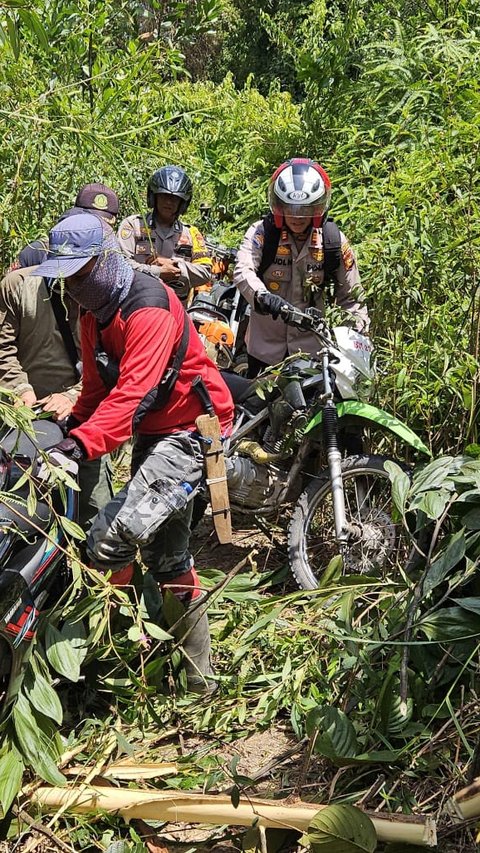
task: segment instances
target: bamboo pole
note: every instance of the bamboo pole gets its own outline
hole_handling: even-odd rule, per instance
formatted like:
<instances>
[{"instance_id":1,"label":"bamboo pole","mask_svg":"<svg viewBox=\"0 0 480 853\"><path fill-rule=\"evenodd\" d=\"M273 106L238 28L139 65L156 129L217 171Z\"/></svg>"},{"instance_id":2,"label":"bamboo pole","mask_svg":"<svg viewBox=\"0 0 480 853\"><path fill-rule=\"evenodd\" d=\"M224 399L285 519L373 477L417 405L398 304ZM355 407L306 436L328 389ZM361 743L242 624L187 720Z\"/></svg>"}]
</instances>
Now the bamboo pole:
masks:
<instances>
[{"instance_id":1,"label":"bamboo pole","mask_svg":"<svg viewBox=\"0 0 480 853\"><path fill-rule=\"evenodd\" d=\"M178 774L178 766L175 762L153 763L137 763L123 760L118 762L114 762L104 769L100 771L97 775L107 779L111 778L126 781L144 779L153 779ZM62 771L68 776L85 777L89 772L89 767L84 765L74 765Z\"/></svg>"},{"instance_id":2,"label":"bamboo pole","mask_svg":"<svg viewBox=\"0 0 480 853\"><path fill-rule=\"evenodd\" d=\"M221 795L204 795L180 792L109 788L91 786L89 789L77 790L71 788L41 787L33 793L31 800L47 812L58 808L79 814L89 814L93 812L116 813L128 820L138 818L148 821L184 822L220 825L250 826L256 820L257 825L269 828L289 828L305 832L314 815L327 806L302 802L291 805L284 802L241 797L237 809L233 805L229 796ZM366 812L373 822L379 842L400 842L421 846L432 847L436 845L436 827L433 818L419 816L381 815Z\"/></svg>"},{"instance_id":3,"label":"bamboo pole","mask_svg":"<svg viewBox=\"0 0 480 853\"><path fill-rule=\"evenodd\" d=\"M451 816L464 820L475 818L480 816L480 776L471 784L462 789L452 796L447 803L447 811Z\"/></svg>"}]
</instances>

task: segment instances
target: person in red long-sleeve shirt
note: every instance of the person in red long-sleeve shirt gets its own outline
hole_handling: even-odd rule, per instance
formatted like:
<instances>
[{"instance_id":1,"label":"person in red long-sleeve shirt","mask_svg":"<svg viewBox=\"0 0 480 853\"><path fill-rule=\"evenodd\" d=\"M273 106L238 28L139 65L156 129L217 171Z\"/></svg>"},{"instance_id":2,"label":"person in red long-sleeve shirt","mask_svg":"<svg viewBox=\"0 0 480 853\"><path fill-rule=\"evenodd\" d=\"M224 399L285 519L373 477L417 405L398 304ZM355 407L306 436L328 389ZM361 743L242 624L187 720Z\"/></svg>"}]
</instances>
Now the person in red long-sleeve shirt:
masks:
<instances>
[{"instance_id":1,"label":"person in red long-sleeve shirt","mask_svg":"<svg viewBox=\"0 0 480 853\"><path fill-rule=\"evenodd\" d=\"M203 412L200 400L192 389L192 380L199 375L207 388L225 436L231 431L234 409L229 390L215 365L207 356L197 332L174 292L157 278L131 268L121 254L112 230L94 215L84 214L65 217L50 231L48 259L35 271L38 276L64 278L66 291L84 310L81 322L83 366L83 387L69 421L69 434L59 449L78 460L95 458L111 451L133 436L132 477L125 487L99 512L92 525L86 544L88 558L97 569L112 572L112 583L129 583L136 550L139 546L143 562L154 575L163 590L167 587L187 605L182 631L190 630L184 642L188 688L200 692L213 689L207 614L198 607L202 595L189 548L192 494L203 479L203 455L195 420Z\"/></svg>"}]
</instances>

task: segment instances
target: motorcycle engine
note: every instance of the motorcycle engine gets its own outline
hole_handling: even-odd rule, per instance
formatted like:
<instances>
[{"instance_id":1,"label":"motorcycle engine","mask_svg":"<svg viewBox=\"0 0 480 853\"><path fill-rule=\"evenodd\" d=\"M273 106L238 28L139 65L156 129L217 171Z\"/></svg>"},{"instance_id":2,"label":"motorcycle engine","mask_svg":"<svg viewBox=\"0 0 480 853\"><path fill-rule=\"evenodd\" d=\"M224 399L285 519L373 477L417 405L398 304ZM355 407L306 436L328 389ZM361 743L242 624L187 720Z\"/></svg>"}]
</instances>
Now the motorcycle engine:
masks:
<instances>
[{"instance_id":1,"label":"motorcycle engine","mask_svg":"<svg viewBox=\"0 0 480 853\"><path fill-rule=\"evenodd\" d=\"M285 472L270 464L259 464L249 457L240 455L235 455L226 459L228 488L231 501L233 505L251 509L264 508L275 505L277 497L283 488L287 476Z\"/></svg>"}]
</instances>

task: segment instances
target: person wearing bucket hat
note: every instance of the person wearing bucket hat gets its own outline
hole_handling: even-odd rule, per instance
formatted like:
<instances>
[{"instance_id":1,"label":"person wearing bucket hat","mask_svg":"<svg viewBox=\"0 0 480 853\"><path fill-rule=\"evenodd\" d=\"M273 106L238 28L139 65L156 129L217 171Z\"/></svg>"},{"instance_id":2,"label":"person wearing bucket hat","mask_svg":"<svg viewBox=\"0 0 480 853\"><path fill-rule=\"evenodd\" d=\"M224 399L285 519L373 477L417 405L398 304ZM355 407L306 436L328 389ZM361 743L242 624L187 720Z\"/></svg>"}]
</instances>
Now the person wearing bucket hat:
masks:
<instances>
[{"instance_id":1,"label":"person wearing bucket hat","mask_svg":"<svg viewBox=\"0 0 480 853\"><path fill-rule=\"evenodd\" d=\"M183 302L187 301L193 288L202 287L210 282L212 259L207 249L203 235L196 227L187 225L180 219L190 206L193 190L191 180L181 167L174 165L160 167L149 179L147 193L147 204L152 211L146 215L138 214L123 219L118 230L118 241L123 252L135 269L142 270L160 278L171 286Z\"/></svg>"},{"instance_id":2,"label":"person wearing bucket hat","mask_svg":"<svg viewBox=\"0 0 480 853\"><path fill-rule=\"evenodd\" d=\"M136 549L164 592L168 588L185 606L182 643L185 653L188 689L206 693L212 690L208 620L202 601L202 593L189 548L193 496L203 477L203 451L195 420L204 410L191 382L201 376L226 436L232 428L234 409L230 393L216 366L208 358L198 335L175 292L160 280L131 267L121 252L113 234L93 214L73 215L59 222L50 233L48 258L36 271L41 275L63 277L66 293L84 309L81 317L83 372L83 388L70 417L68 437L56 447L76 459L95 459L133 437L132 478L98 514L86 540L86 555L97 570L112 572L113 584L123 585L131 580Z\"/></svg>"}]
</instances>

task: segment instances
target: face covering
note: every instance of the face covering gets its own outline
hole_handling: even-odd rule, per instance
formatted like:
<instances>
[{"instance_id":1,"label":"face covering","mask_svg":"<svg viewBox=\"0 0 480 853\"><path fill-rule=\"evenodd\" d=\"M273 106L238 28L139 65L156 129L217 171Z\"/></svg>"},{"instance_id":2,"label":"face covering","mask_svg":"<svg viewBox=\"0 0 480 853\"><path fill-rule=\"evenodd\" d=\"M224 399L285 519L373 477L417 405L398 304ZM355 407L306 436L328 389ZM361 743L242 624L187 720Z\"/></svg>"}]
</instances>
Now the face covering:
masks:
<instances>
[{"instance_id":1,"label":"face covering","mask_svg":"<svg viewBox=\"0 0 480 853\"><path fill-rule=\"evenodd\" d=\"M110 322L118 308L129 292L134 276L134 271L120 252L115 236L111 235L104 240L101 253L97 258L95 265L89 275L80 280L66 283L66 289L69 295L84 308L92 313L102 324Z\"/></svg>"}]
</instances>

